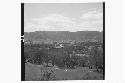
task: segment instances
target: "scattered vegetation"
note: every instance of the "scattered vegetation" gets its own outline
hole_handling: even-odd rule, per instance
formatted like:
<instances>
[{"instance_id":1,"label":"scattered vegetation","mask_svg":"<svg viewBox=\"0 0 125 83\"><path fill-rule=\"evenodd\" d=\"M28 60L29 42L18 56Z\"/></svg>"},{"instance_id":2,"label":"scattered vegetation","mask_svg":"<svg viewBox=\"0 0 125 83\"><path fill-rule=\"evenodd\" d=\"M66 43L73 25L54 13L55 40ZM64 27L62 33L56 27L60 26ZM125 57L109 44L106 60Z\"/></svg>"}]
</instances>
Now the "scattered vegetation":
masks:
<instances>
[{"instance_id":1,"label":"scattered vegetation","mask_svg":"<svg viewBox=\"0 0 125 83\"><path fill-rule=\"evenodd\" d=\"M84 75L85 77L80 78L83 79L100 79L104 78L97 75L97 74L93 76L90 74L96 74L93 72L97 72L102 73L104 70L103 56L104 58L103 51L103 47L101 42L100 41L92 42L89 41L85 42L80 42L72 44L65 44L65 46L60 48L55 48L54 46L56 45L52 44L25 44L24 47L24 52L25 60L26 64L28 62L35 65L43 65L43 67L51 67L56 66L60 68L58 69L76 69L81 67L84 68L96 69L95 71L92 71L92 73L88 73L85 75ZM42 68L40 69L41 73L41 77L40 80L57 80L56 75L54 74L56 74L53 70L49 70ZM61 78L64 79L68 79L66 78ZM63 44L62 42L61 44Z\"/></svg>"},{"instance_id":2,"label":"scattered vegetation","mask_svg":"<svg viewBox=\"0 0 125 83\"><path fill-rule=\"evenodd\" d=\"M56 78L53 70L41 69L41 73L42 75L40 80L43 81L56 80Z\"/></svg>"}]
</instances>

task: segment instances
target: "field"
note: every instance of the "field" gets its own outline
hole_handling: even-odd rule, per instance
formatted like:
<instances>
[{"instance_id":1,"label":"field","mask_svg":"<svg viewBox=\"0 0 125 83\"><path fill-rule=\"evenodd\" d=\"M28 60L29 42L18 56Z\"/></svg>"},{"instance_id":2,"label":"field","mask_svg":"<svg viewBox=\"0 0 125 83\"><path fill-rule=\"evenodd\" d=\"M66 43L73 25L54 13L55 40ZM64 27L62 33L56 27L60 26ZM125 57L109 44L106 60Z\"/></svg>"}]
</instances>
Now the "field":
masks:
<instances>
[{"instance_id":1,"label":"field","mask_svg":"<svg viewBox=\"0 0 125 83\"><path fill-rule=\"evenodd\" d=\"M25 63L25 80L28 81L40 81L43 74L41 73L41 69L43 69L52 70L55 77L55 80L103 80L103 74L98 72L94 72L94 69L89 69L86 67L82 68L70 69L60 69L57 67L44 67L40 65L34 65L30 63Z\"/></svg>"}]
</instances>

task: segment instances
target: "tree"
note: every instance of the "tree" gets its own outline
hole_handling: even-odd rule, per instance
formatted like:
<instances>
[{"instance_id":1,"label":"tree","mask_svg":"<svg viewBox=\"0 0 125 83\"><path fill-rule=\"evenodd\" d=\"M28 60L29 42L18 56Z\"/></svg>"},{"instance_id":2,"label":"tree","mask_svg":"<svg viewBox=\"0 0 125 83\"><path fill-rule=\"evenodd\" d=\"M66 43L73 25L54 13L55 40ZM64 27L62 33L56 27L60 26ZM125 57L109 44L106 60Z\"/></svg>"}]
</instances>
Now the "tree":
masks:
<instances>
[{"instance_id":1,"label":"tree","mask_svg":"<svg viewBox=\"0 0 125 83\"><path fill-rule=\"evenodd\" d=\"M24 56L25 62L28 62L29 58L30 58L27 52L24 52Z\"/></svg>"},{"instance_id":2,"label":"tree","mask_svg":"<svg viewBox=\"0 0 125 83\"><path fill-rule=\"evenodd\" d=\"M95 66L95 67L97 70L98 72L100 67L101 68L103 65L103 49L99 47L94 47L91 52L90 54L91 54L89 58L89 61L91 66ZM103 68L102 67L102 69L103 69Z\"/></svg>"},{"instance_id":3,"label":"tree","mask_svg":"<svg viewBox=\"0 0 125 83\"><path fill-rule=\"evenodd\" d=\"M42 64L42 60L43 62L42 57L43 53L40 51L38 51L35 55L34 57L33 55L33 62L34 64L38 64L38 65Z\"/></svg>"},{"instance_id":4,"label":"tree","mask_svg":"<svg viewBox=\"0 0 125 83\"><path fill-rule=\"evenodd\" d=\"M40 65L41 64L46 63L48 67L49 57L46 50L38 50L33 57L33 63L36 64Z\"/></svg>"},{"instance_id":5,"label":"tree","mask_svg":"<svg viewBox=\"0 0 125 83\"><path fill-rule=\"evenodd\" d=\"M88 57L84 56L80 57L79 56L78 62L78 66L83 67L85 67L87 63L88 59Z\"/></svg>"}]
</instances>

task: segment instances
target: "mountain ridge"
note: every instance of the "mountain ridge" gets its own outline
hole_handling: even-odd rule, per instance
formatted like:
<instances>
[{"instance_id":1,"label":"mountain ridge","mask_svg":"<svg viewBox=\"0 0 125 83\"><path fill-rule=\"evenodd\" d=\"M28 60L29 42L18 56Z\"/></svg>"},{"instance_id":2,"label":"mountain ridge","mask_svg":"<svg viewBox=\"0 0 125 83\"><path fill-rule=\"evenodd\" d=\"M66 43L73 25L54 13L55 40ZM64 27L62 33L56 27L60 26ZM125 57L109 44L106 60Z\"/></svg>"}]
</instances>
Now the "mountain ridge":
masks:
<instances>
[{"instance_id":1,"label":"mountain ridge","mask_svg":"<svg viewBox=\"0 0 125 83\"><path fill-rule=\"evenodd\" d=\"M90 40L96 40L103 41L103 30L102 32L96 31L79 31L75 32L63 31L36 31L34 32L24 32L24 39L26 40L30 40L34 41L35 39L35 41L39 40L37 41L42 40L50 40L54 41L67 40L75 40L79 41Z\"/></svg>"}]
</instances>

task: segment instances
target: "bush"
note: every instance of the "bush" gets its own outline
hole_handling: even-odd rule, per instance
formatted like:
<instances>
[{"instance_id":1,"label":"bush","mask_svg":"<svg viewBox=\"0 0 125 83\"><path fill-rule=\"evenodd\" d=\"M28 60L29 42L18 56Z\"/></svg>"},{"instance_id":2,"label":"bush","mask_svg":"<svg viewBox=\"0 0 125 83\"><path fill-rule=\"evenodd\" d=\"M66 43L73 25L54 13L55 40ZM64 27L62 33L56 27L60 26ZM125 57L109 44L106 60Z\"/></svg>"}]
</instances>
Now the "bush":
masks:
<instances>
[{"instance_id":1,"label":"bush","mask_svg":"<svg viewBox=\"0 0 125 83\"><path fill-rule=\"evenodd\" d=\"M42 76L40 80L43 81L56 80L55 74L54 74L53 70L43 69L41 69L41 72Z\"/></svg>"}]
</instances>

